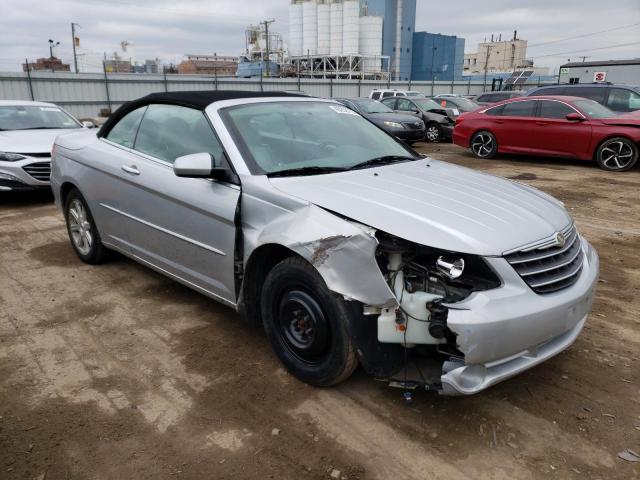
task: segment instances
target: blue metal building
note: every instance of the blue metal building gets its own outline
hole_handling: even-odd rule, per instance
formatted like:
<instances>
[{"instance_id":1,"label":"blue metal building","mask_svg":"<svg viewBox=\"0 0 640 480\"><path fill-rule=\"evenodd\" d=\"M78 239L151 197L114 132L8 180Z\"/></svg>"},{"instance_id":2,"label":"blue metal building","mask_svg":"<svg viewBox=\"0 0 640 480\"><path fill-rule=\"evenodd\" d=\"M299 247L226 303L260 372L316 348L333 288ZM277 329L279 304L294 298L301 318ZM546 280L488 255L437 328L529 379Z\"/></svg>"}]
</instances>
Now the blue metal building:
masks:
<instances>
[{"instance_id":1,"label":"blue metal building","mask_svg":"<svg viewBox=\"0 0 640 480\"><path fill-rule=\"evenodd\" d=\"M392 79L403 80L409 80L412 76L412 64L413 36L415 32L416 10L416 0L360 0L361 6L370 15L383 16L383 24L382 55L390 57L390 70ZM398 14L400 14L400 22L398 22Z\"/></svg>"},{"instance_id":2,"label":"blue metal building","mask_svg":"<svg viewBox=\"0 0 640 480\"><path fill-rule=\"evenodd\" d=\"M427 81L436 80L445 81L462 80L463 70L465 39L453 36L424 32L416 32L413 37L412 74L411 79L417 81Z\"/></svg>"}]
</instances>

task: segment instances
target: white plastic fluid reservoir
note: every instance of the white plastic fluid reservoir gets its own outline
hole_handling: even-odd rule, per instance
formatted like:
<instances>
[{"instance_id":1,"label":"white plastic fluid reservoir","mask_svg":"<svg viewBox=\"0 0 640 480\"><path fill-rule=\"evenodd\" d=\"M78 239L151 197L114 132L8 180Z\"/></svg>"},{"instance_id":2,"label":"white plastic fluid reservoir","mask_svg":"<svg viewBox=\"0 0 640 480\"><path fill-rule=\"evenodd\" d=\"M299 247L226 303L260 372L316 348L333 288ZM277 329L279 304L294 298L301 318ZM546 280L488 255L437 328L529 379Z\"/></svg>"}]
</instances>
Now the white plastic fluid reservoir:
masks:
<instances>
[{"instance_id":1,"label":"white plastic fluid reservoir","mask_svg":"<svg viewBox=\"0 0 640 480\"><path fill-rule=\"evenodd\" d=\"M410 347L419 344L436 344L445 343L446 339L437 339L429 334L430 311L426 308L428 303L442 298L441 296L422 291L410 293L404 289L404 279L401 267L402 259L400 253L389 255L389 268L391 272L395 272L394 283L394 292L401 308L401 312L396 312L396 308L383 309L378 319L378 341L384 343L400 343ZM399 316L401 323L396 322Z\"/></svg>"}]
</instances>

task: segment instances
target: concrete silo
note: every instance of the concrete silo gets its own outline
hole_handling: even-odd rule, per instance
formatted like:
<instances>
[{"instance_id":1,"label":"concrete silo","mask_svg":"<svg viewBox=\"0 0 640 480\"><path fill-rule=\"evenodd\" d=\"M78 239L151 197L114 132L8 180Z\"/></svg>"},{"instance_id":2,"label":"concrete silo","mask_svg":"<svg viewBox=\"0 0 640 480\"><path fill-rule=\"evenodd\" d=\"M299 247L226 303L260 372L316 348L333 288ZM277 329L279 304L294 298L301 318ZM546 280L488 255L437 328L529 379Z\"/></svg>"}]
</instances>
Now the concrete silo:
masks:
<instances>
[{"instance_id":1,"label":"concrete silo","mask_svg":"<svg viewBox=\"0 0 640 480\"><path fill-rule=\"evenodd\" d=\"M289 54L292 56L299 56L303 54L303 22L302 11L303 7L300 0L292 0L289 9L289 29L290 33L289 38Z\"/></svg>"},{"instance_id":2,"label":"concrete silo","mask_svg":"<svg viewBox=\"0 0 640 480\"><path fill-rule=\"evenodd\" d=\"M316 0L307 0L302 4L303 38L303 55L309 55L313 56L317 54L318 38L318 28L317 5Z\"/></svg>"},{"instance_id":3,"label":"concrete silo","mask_svg":"<svg viewBox=\"0 0 640 480\"><path fill-rule=\"evenodd\" d=\"M330 55L338 55L342 54L343 38L343 5L342 0L333 0L330 6Z\"/></svg>"},{"instance_id":4,"label":"concrete silo","mask_svg":"<svg viewBox=\"0 0 640 480\"><path fill-rule=\"evenodd\" d=\"M330 5L327 0L317 0L317 55L325 55L330 53Z\"/></svg>"}]
</instances>

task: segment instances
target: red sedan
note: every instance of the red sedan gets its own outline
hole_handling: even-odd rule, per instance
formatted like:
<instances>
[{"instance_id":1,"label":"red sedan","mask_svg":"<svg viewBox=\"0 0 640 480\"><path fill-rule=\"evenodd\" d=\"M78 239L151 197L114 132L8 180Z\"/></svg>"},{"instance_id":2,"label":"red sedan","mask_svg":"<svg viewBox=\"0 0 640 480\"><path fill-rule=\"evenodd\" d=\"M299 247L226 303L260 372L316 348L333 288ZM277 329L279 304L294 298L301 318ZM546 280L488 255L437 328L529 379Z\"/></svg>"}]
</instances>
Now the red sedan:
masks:
<instances>
[{"instance_id":1,"label":"red sedan","mask_svg":"<svg viewBox=\"0 0 640 480\"><path fill-rule=\"evenodd\" d=\"M640 138L640 112L617 115L597 102L584 98L564 96L542 96L533 98L527 97L508 100L461 115L456 120L453 138L455 144L470 149L474 155L480 158L490 158L499 153L523 154L574 158L597 161L601 168L611 171L623 171L631 169L638 162Z\"/></svg>"}]
</instances>

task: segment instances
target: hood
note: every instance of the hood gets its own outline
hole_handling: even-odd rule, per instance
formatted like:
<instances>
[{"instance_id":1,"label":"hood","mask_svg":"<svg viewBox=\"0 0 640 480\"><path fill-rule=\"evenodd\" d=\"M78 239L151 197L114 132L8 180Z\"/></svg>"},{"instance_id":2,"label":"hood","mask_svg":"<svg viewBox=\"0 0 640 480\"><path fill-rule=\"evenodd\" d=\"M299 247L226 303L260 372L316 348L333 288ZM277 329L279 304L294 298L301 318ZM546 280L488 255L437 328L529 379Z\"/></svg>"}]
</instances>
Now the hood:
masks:
<instances>
[{"instance_id":1,"label":"hood","mask_svg":"<svg viewBox=\"0 0 640 480\"><path fill-rule=\"evenodd\" d=\"M496 256L550 236L566 227L572 220L560 202L544 193L527 186L444 162L427 159L380 167L333 174L298 177L270 178L271 184L279 190L374 228L416 243L446 250L489 256Z\"/></svg>"},{"instance_id":2,"label":"hood","mask_svg":"<svg viewBox=\"0 0 640 480\"><path fill-rule=\"evenodd\" d=\"M58 129L26 130L0 131L0 151L16 153L46 153L51 151L55 138L59 135L71 132L76 132L85 129Z\"/></svg>"},{"instance_id":3,"label":"hood","mask_svg":"<svg viewBox=\"0 0 640 480\"><path fill-rule=\"evenodd\" d=\"M381 123L385 121L397 122L402 123L413 123L422 120L418 116L406 114L393 113L389 112L390 113L386 113L366 114L367 118L375 123Z\"/></svg>"}]
</instances>

